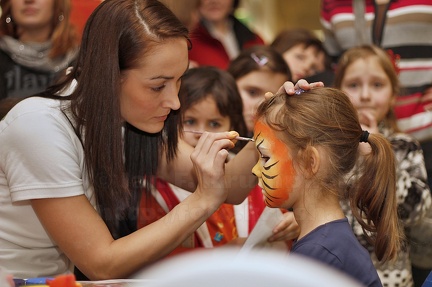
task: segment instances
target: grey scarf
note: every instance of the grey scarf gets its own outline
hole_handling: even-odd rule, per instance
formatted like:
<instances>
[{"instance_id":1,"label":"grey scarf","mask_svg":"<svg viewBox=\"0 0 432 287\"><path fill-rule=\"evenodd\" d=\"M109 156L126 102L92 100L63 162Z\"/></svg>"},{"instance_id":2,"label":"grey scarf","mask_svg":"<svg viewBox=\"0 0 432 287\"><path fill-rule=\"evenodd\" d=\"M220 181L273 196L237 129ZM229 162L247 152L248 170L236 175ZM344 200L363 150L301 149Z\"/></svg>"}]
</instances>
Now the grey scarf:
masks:
<instances>
[{"instance_id":1,"label":"grey scarf","mask_svg":"<svg viewBox=\"0 0 432 287\"><path fill-rule=\"evenodd\" d=\"M51 48L51 43L50 41L42 43L27 43L25 44L14 38L9 36L4 36L0 38L0 49L9 55L12 59L14 61L20 65L30 68L46 72L57 72L66 69L70 63L76 56L77 50L75 49L70 50L66 55L52 59L48 56Z\"/></svg>"}]
</instances>

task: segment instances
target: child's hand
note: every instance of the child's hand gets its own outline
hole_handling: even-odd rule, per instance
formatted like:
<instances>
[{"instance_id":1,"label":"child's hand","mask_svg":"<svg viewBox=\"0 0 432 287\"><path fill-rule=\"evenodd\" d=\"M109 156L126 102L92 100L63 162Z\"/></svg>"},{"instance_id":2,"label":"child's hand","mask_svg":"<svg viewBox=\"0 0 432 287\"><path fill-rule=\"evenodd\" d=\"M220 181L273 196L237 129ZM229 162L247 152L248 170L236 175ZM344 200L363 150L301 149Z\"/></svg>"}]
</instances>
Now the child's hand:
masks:
<instances>
[{"instance_id":1,"label":"child's hand","mask_svg":"<svg viewBox=\"0 0 432 287\"><path fill-rule=\"evenodd\" d=\"M370 133L379 133L378 124L376 117L369 111L362 110L358 112L359 120L363 130L367 130Z\"/></svg>"},{"instance_id":2,"label":"child's hand","mask_svg":"<svg viewBox=\"0 0 432 287\"><path fill-rule=\"evenodd\" d=\"M287 241L292 240L298 238L298 237L300 233L300 228L298 224L295 219L294 214L292 211L288 211L283 214L284 218L283 219L273 230L273 235L268 238L269 243L270 242L279 241Z\"/></svg>"}]
</instances>

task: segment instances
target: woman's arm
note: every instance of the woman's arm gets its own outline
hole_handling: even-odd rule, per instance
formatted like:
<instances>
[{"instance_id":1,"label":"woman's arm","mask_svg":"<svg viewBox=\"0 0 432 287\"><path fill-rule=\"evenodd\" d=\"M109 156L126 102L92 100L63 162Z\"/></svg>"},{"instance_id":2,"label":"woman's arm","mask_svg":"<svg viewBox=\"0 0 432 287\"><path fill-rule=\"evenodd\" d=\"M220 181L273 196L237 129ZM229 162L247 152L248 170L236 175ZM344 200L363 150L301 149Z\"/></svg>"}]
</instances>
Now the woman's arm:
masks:
<instances>
[{"instance_id":1,"label":"woman's arm","mask_svg":"<svg viewBox=\"0 0 432 287\"><path fill-rule=\"evenodd\" d=\"M59 198L33 199L31 204L43 226L59 247L83 273L92 280L119 278L126 278L144 266L157 260L170 252L195 231L225 200L227 195L223 180L225 160L228 154L225 149L234 146L233 142L228 139L235 137L236 133L223 133L213 134L205 133L201 138L191 157L198 183L197 190L161 219L127 236L114 240L105 223L84 195Z\"/></svg>"},{"instance_id":2,"label":"woman's arm","mask_svg":"<svg viewBox=\"0 0 432 287\"><path fill-rule=\"evenodd\" d=\"M226 165L225 180L228 193L227 203L238 204L242 202L247 196L251 190L257 183L257 179L251 172L253 165L258 161L258 155L254 143L250 142L231 160ZM194 149L194 148L186 143L182 140L180 140L176 158L171 162L162 161L159 167L159 176L165 180L189 191L194 191L197 185L197 181L190 156Z\"/></svg>"}]
</instances>

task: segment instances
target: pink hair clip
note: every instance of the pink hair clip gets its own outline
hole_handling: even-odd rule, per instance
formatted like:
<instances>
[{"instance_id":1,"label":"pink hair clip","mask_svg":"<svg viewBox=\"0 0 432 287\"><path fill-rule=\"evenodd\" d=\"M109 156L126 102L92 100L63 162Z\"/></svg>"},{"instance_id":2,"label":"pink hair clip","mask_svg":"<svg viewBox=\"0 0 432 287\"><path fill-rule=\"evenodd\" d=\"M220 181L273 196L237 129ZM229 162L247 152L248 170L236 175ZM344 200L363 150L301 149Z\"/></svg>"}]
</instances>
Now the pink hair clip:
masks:
<instances>
[{"instance_id":1,"label":"pink hair clip","mask_svg":"<svg viewBox=\"0 0 432 287\"><path fill-rule=\"evenodd\" d=\"M268 58L265 56L258 57L254 52L253 54L252 52L251 57L258 65L262 67L263 66L267 64L268 62Z\"/></svg>"}]
</instances>

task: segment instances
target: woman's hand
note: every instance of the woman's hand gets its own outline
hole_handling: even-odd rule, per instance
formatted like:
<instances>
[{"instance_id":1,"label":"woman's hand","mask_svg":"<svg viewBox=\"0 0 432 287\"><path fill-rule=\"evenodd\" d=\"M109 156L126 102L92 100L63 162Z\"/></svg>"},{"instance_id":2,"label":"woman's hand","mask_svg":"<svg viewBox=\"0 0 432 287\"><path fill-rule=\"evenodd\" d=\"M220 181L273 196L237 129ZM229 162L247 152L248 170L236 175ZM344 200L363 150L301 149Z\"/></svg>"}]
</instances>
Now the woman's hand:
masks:
<instances>
[{"instance_id":1,"label":"woman's hand","mask_svg":"<svg viewBox=\"0 0 432 287\"><path fill-rule=\"evenodd\" d=\"M214 133L204 132L201 136L194 150L191 155L191 158L197 178L198 184L196 192L202 193L203 197L210 197L217 200L219 204L223 202L227 199L227 191L224 178L225 174L225 164L228 154L227 149L234 148L234 141L235 137L239 136L237 132L233 132Z\"/></svg>"},{"instance_id":2,"label":"woman's hand","mask_svg":"<svg viewBox=\"0 0 432 287\"><path fill-rule=\"evenodd\" d=\"M301 79L295 84L289 81L286 81L279 89L277 93L286 93L289 95L294 95L296 91L301 89L306 91L315 88L320 87L324 87L324 83L322 82L318 82L308 83L305 79ZM270 98L275 95L274 94L270 92L269 92L265 94L265 98Z\"/></svg>"}]
</instances>

